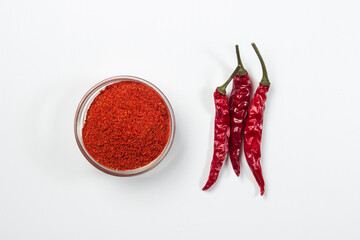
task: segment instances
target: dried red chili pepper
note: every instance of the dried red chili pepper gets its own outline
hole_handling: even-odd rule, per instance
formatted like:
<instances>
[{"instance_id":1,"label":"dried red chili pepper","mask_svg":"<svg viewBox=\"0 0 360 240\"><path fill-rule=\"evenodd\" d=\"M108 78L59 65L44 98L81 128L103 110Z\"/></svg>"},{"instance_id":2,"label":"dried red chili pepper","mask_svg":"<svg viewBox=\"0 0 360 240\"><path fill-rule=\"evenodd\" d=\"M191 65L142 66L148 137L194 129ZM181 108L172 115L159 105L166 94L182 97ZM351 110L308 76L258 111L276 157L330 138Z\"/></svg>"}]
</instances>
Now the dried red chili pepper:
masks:
<instances>
[{"instance_id":1,"label":"dried red chili pepper","mask_svg":"<svg viewBox=\"0 0 360 240\"><path fill-rule=\"evenodd\" d=\"M260 161L261 155L261 150L260 150L262 134L263 122L263 115L265 108L266 94L269 90L270 84L265 64L259 51L254 42L252 45L261 63L263 73L263 77L251 101L250 106L248 110L248 115L244 132L244 150L247 161L249 166L252 171L255 178L260 188L261 194L262 195L264 194L265 188L264 190L265 185L263 177L262 172Z\"/></svg>"},{"instance_id":2,"label":"dried red chili pepper","mask_svg":"<svg viewBox=\"0 0 360 240\"><path fill-rule=\"evenodd\" d=\"M249 76L247 72L244 68L241 61L238 45L236 45L236 51L238 63L240 67L238 73L234 76L232 90L229 100L230 112L230 142L229 146L230 158L234 171L238 177L240 173L240 162L241 142L246 119L248 107L249 107L251 90L251 82Z\"/></svg>"},{"instance_id":3,"label":"dried red chili pepper","mask_svg":"<svg viewBox=\"0 0 360 240\"><path fill-rule=\"evenodd\" d=\"M226 88L235 75L238 71L240 67L237 67L228 80L221 86L216 89L214 93L215 109L216 109L215 122L214 146L213 157L211 164L209 177L205 185L202 190L206 190L210 188L216 181L228 151L229 140L230 130L230 123L229 108L228 101L226 93Z\"/></svg>"}]
</instances>

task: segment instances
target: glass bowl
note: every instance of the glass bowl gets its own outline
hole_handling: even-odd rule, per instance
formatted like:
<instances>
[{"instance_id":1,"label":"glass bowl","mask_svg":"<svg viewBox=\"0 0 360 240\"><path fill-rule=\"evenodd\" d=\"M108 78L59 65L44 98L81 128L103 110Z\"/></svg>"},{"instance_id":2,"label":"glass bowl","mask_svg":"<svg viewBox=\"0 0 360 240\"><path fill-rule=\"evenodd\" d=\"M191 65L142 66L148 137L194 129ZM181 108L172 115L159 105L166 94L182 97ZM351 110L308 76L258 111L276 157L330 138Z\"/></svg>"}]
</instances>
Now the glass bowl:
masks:
<instances>
[{"instance_id":1,"label":"glass bowl","mask_svg":"<svg viewBox=\"0 0 360 240\"><path fill-rule=\"evenodd\" d=\"M94 166L100 170L106 173L116 176L132 176L141 174L146 172L152 169L156 166L165 158L171 147L174 139L175 131L175 118L173 110L168 100L164 94L155 86L149 82L143 79L137 77L124 75L122 76L117 76L106 79L97 84L89 90L81 100L76 111L74 125L74 129L76 141L80 150L86 159ZM169 113L170 119L170 132L168 141L165 147L161 153L158 157L148 164L142 167L134 169L128 170L115 170L104 166L99 163L89 154L85 148L82 137L82 129L85 122L87 111L95 97L107 86L122 81L132 81L139 82L148 86L157 92L166 104Z\"/></svg>"}]
</instances>

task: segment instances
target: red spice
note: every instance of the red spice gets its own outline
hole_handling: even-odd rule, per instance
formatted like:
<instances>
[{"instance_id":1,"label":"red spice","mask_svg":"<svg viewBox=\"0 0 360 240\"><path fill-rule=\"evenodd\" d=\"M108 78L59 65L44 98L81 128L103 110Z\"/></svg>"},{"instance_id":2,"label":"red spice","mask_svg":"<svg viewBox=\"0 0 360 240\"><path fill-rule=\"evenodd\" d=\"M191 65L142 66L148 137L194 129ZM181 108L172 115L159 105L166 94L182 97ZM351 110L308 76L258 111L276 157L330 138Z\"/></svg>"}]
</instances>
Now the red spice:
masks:
<instances>
[{"instance_id":1,"label":"red spice","mask_svg":"<svg viewBox=\"0 0 360 240\"><path fill-rule=\"evenodd\" d=\"M170 118L168 109L165 103L159 94L150 87L140 82L128 81L122 81L108 86L96 96L87 112L86 120L82 132L82 136L85 147L87 151L97 162L106 167L116 170L126 170L135 169L147 165L158 157L165 147L168 141L170 133Z\"/></svg>"}]
</instances>

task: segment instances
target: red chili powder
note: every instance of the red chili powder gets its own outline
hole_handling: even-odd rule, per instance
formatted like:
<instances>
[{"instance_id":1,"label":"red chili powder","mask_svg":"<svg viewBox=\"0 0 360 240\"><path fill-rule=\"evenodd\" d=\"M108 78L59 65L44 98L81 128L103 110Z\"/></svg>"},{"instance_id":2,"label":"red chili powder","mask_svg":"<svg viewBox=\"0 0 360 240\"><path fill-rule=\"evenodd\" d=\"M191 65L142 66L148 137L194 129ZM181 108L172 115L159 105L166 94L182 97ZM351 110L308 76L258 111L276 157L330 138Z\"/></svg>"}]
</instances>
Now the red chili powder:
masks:
<instances>
[{"instance_id":1,"label":"red chili powder","mask_svg":"<svg viewBox=\"0 0 360 240\"><path fill-rule=\"evenodd\" d=\"M170 133L170 118L168 109L165 103L159 94L150 87L140 82L128 81L122 81L108 86L96 96L87 112L86 119L82 132L83 142L87 151L97 162L106 167L116 170L126 170L135 169L147 165L159 156L165 147L168 141Z\"/></svg>"}]
</instances>

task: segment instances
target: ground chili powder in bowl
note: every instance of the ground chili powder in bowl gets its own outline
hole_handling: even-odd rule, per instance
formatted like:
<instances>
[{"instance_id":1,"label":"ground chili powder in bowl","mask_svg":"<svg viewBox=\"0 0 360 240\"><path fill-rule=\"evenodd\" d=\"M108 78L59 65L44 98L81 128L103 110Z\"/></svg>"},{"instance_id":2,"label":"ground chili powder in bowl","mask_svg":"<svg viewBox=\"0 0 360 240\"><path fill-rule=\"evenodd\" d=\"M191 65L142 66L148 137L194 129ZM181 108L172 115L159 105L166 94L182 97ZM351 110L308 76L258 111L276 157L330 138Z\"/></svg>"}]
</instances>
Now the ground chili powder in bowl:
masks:
<instances>
[{"instance_id":1,"label":"ground chili powder in bowl","mask_svg":"<svg viewBox=\"0 0 360 240\"><path fill-rule=\"evenodd\" d=\"M75 135L78 146L85 157L90 163L99 169L109 174L120 176L129 176L143 173L151 169L163 160L170 149L174 138L175 128L175 122L173 110L169 102L163 93L155 86L149 82L140 78L131 76L119 76L106 79L98 84L88 91L81 101L76 112L75 119Z\"/></svg>"}]
</instances>

